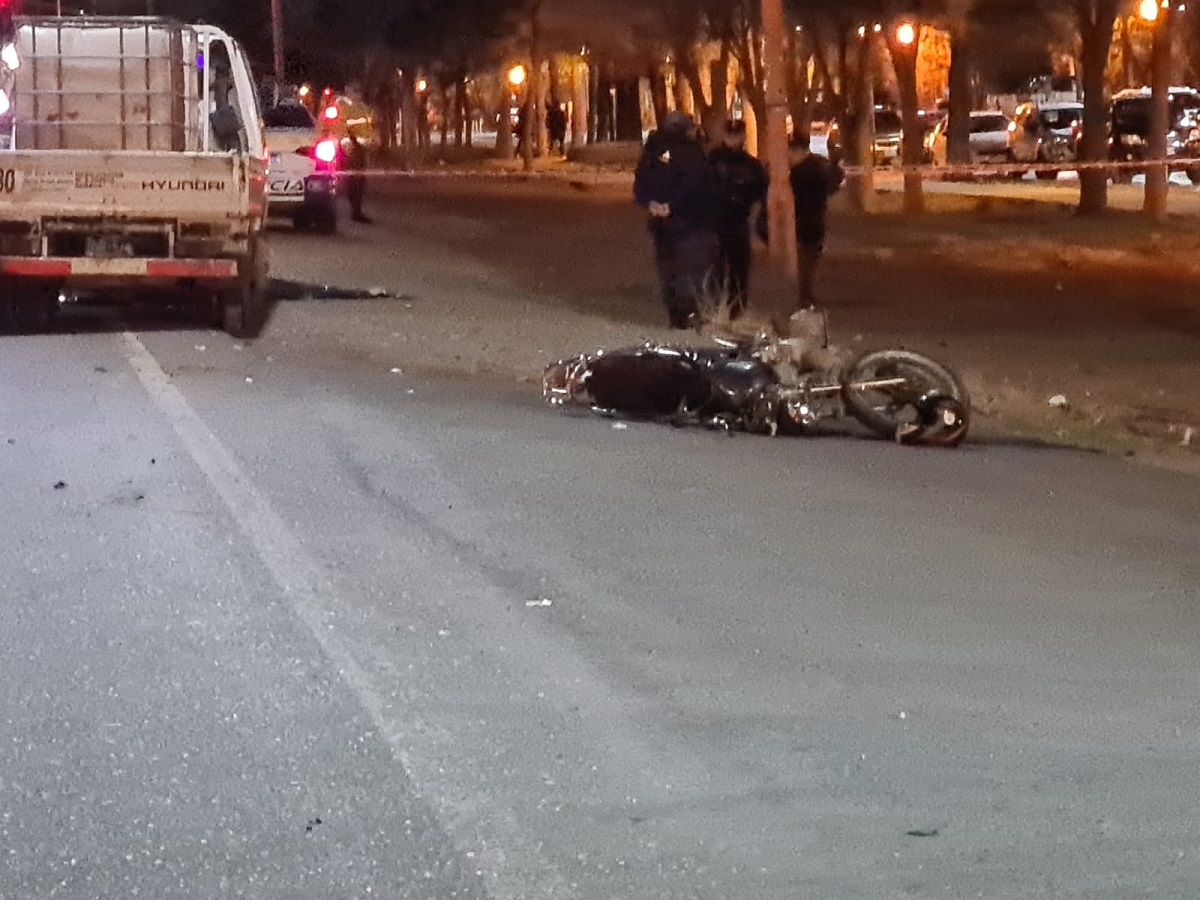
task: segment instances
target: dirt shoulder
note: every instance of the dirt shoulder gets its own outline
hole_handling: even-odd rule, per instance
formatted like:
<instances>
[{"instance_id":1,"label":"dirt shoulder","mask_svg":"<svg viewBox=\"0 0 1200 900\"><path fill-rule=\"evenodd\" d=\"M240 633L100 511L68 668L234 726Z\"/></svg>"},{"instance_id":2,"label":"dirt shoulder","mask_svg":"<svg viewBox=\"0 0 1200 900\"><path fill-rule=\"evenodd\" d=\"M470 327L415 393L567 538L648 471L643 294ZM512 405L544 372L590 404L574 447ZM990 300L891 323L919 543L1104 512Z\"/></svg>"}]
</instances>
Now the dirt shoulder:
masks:
<instances>
[{"instance_id":1,"label":"dirt shoulder","mask_svg":"<svg viewBox=\"0 0 1200 900\"><path fill-rule=\"evenodd\" d=\"M973 394L976 435L990 439L1023 439L1090 448L1200 473L1200 302L1195 287L1200 252L1200 222L1167 220L1150 228L1133 213L1090 221L1053 206L937 197L927 215L914 220L888 210L865 217L835 203L821 288L837 341L859 347L902 346L925 351L964 373ZM643 220L629 202L627 184L558 178L502 179L457 175L392 180L374 191L376 227L350 229L334 242L344 264L339 273L326 272L308 237L281 232L272 238L275 271L284 277L354 287L382 286L403 296L398 300L283 305L267 339L325 353L307 333L338 334L334 350L406 372L481 375L535 385L546 362L587 349L678 336L664 329ZM1049 404L1061 394L1066 406Z\"/></svg>"}]
</instances>

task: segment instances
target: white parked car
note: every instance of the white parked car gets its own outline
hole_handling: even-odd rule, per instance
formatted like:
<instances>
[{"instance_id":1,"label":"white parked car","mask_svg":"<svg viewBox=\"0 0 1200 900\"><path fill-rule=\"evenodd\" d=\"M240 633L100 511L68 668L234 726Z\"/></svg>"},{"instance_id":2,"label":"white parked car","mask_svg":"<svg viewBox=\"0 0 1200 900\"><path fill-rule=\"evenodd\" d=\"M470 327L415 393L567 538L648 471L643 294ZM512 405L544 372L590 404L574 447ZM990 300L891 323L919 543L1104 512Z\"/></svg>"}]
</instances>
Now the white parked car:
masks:
<instances>
[{"instance_id":1,"label":"white parked car","mask_svg":"<svg viewBox=\"0 0 1200 900\"><path fill-rule=\"evenodd\" d=\"M333 233L337 226L337 174L342 154L336 138L323 136L320 128L309 110L299 103L286 102L264 111L265 139L270 155L268 179L268 210L272 217L285 216L291 218L297 228L312 228L321 233Z\"/></svg>"},{"instance_id":2,"label":"white parked car","mask_svg":"<svg viewBox=\"0 0 1200 900\"><path fill-rule=\"evenodd\" d=\"M993 110L977 110L970 112L969 154L971 163L1001 162L1008 160L1009 142L1009 118L1001 112ZM947 161L947 142L950 117L945 117L933 130L926 139L927 156L934 165L945 165Z\"/></svg>"}]
</instances>

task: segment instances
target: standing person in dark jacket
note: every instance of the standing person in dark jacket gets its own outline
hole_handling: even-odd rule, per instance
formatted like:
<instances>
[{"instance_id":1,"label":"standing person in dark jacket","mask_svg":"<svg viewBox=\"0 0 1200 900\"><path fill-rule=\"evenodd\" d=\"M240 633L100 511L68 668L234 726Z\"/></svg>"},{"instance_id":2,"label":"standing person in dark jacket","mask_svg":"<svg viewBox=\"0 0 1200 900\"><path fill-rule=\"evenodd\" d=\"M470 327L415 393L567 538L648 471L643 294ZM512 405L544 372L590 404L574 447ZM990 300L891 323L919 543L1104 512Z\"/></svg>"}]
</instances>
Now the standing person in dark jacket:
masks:
<instances>
[{"instance_id":1,"label":"standing person in dark jacket","mask_svg":"<svg viewBox=\"0 0 1200 900\"><path fill-rule=\"evenodd\" d=\"M812 153L807 135L800 135L794 140L792 162L789 179L795 203L796 223L796 238L798 245L801 307L815 306L814 287L815 272L823 250L826 227L826 211L829 198L839 189L844 179L842 168L823 157Z\"/></svg>"},{"instance_id":2,"label":"standing person in dark jacket","mask_svg":"<svg viewBox=\"0 0 1200 900\"><path fill-rule=\"evenodd\" d=\"M765 202L768 184L766 170L759 161L745 150L746 130L744 120L726 122L722 144L710 153L709 160L721 188L722 204L719 232L721 258L720 279L727 291L731 318L735 318L745 310L748 300L748 286L751 263L750 218L755 207Z\"/></svg>"},{"instance_id":3,"label":"standing person in dark jacket","mask_svg":"<svg viewBox=\"0 0 1200 900\"><path fill-rule=\"evenodd\" d=\"M347 173L344 177L347 196L352 212L351 219L368 225L373 221L363 212L363 201L365 192L366 178L362 173L367 167L367 149L353 132L348 132L345 166Z\"/></svg>"},{"instance_id":4,"label":"standing person in dark jacket","mask_svg":"<svg viewBox=\"0 0 1200 900\"><path fill-rule=\"evenodd\" d=\"M688 328L698 310L700 299L713 282L719 258L718 228L720 216L720 192L690 116L674 110L665 117L659 129L648 137L635 173L634 200L650 212L649 226L654 240L655 260L662 295L672 328Z\"/></svg>"}]
</instances>

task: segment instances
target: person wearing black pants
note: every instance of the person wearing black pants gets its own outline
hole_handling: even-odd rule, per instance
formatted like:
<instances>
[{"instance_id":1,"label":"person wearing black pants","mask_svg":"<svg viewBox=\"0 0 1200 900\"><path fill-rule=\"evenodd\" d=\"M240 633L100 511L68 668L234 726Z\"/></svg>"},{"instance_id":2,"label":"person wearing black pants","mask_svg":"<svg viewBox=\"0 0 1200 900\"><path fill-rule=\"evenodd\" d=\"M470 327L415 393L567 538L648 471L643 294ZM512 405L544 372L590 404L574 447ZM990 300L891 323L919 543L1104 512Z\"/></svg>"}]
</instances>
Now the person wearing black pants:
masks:
<instances>
[{"instance_id":1,"label":"person wearing black pants","mask_svg":"<svg viewBox=\"0 0 1200 900\"><path fill-rule=\"evenodd\" d=\"M368 224L372 221L362 210L366 178L360 173L366 169L366 148L353 133L348 133L348 148L346 158L346 168L348 173L344 178L344 182L348 201L351 208L351 217L353 221Z\"/></svg>"},{"instance_id":2,"label":"person wearing black pants","mask_svg":"<svg viewBox=\"0 0 1200 900\"><path fill-rule=\"evenodd\" d=\"M765 202L768 183L765 167L745 150L746 132L744 121L739 120L726 123L721 144L710 153L709 161L720 184L722 200L719 231L721 261L720 280L726 290L731 318L735 318L745 310L748 302L748 292L752 255L750 221L754 208Z\"/></svg>"},{"instance_id":3,"label":"person wearing black pants","mask_svg":"<svg viewBox=\"0 0 1200 900\"><path fill-rule=\"evenodd\" d=\"M795 202L796 228L799 262L799 299L801 308L815 306L814 280L819 261L822 255L826 229L826 213L829 198L839 189L844 179L844 174L841 168L824 157L811 153L808 136L802 134L793 141L793 163L788 177Z\"/></svg>"},{"instance_id":4,"label":"person wearing black pants","mask_svg":"<svg viewBox=\"0 0 1200 900\"><path fill-rule=\"evenodd\" d=\"M718 184L696 135L695 123L684 113L673 110L647 139L635 174L634 201L647 210L649 229L653 237L657 275L670 326L677 329L689 329L700 309L700 304L715 277L719 258L718 228L721 199Z\"/></svg>"}]
</instances>

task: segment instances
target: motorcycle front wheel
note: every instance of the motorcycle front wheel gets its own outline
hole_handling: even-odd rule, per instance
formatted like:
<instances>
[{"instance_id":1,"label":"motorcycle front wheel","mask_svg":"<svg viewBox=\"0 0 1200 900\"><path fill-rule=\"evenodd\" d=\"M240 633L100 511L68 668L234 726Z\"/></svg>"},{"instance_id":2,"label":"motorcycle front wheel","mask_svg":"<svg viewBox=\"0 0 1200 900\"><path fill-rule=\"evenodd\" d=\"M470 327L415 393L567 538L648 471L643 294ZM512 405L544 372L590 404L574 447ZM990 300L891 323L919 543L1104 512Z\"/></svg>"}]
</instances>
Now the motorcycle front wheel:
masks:
<instances>
[{"instance_id":1,"label":"motorcycle front wheel","mask_svg":"<svg viewBox=\"0 0 1200 900\"><path fill-rule=\"evenodd\" d=\"M905 443L955 446L965 438L968 426L969 398L966 388L955 374L945 367L921 354L902 350L870 351L847 366L842 384L842 398L847 409L858 421L879 435Z\"/></svg>"}]
</instances>

